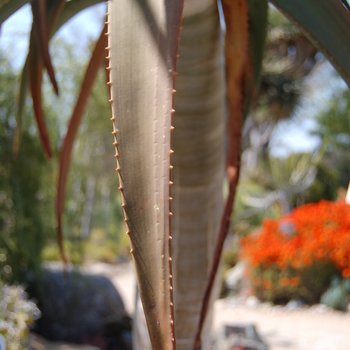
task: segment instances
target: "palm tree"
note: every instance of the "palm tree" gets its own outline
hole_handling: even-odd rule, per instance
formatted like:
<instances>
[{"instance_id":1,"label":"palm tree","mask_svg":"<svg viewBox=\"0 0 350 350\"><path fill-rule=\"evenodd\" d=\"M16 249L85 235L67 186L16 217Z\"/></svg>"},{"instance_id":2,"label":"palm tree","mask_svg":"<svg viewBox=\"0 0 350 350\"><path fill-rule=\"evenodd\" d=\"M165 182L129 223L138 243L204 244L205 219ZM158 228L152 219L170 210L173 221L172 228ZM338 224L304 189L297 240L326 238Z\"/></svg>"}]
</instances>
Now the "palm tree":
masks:
<instances>
[{"instance_id":1,"label":"palm tree","mask_svg":"<svg viewBox=\"0 0 350 350\"><path fill-rule=\"evenodd\" d=\"M108 45L102 32L92 56L61 154L61 161L57 208L59 224L63 209L65 184L71 151L84 106L98 68L104 56L104 45L108 48L108 68L115 154L126 223L135 264L141 299L153 349L206 349L209 344L210 319L218 283L217 271L219 267L222 248L228 229L239 174L242 120L257 89L266 31L268 3L261 0L221 0L226 23L225 54L221 51L220 17L214 1L185 0L185 9L183 13L183 0L109 0L108 5ZM350 67L348 60L350 49L350 17L348 3L344 0L273 0L272 3L298 23L312 42L325 53L345 79L350 83ZM40 91L42 72L44 64L49 73L53 86L57 89L48 52L48 41L53 32L78 10L98 1L32 0L34 18L30 51L25 72L28 70L30 88L43 145L49 157L50 149L41 108ZM29 0L11 0L1 3L0 25L8 13L12 13ZM230 193L224 206L222 196L222 184L224 179L226 134L228 138L226 166ZM228 101L229 121L227 127L225 122L226 94ZM176 110L172 123L173 103ZM177 63L177 52L182 56ZM225 72L223 66L224 59L227 63ZM177 128L172 135L172 124ZM179 46L181 24L183 29Z\"/></svg>"}]
</instances>

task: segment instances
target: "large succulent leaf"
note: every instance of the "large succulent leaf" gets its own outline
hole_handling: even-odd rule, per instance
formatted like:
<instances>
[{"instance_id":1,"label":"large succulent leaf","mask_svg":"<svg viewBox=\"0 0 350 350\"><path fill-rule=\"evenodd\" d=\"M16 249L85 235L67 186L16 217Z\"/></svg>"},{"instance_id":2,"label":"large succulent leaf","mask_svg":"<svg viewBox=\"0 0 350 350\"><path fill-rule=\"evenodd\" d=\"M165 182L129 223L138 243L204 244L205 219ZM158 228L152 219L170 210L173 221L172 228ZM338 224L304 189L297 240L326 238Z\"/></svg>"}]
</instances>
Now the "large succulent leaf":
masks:
<instances>
[{"instance_id":1,"label":"large succulent leaf","mask_svg":"<svg viewBox=\"0 0 350 350\"><path fill-rule=\"evenodd\" d=\"M177 348L183 350L192 349L198 327L202 301L208 276L213 260L213 254L218 233L224 204L222 190L225 168L226 102L225 75L223 63L223 49L218 9L216 3L205 1L207 7L189 15L186 11L187 2L185 5L185 17L182 24L181 39L179 48L178 75L176 82L174 125L173 148L175 152L172 159L174 168L172 172L173 192L172 210L174 214L172 218L172 251L175 323L175 329ZM219 273L214 284L201 337L204 350L210 348L210 331L213 312L213 303L219 295L221 277Z\"/></svg>"},{"instance_id":2,"label":"large succulent leaf","mask_svg":"<svg viewBox=\"0 0 350 350\"><path fill-rule=\"evenodd\" d=\"M236 188L238 183L240 164L241 140L241 133L243 117L246 84L248 69L249 45L248 22L248 9L247 0L222 0L223 9L226 25L225 51L227 76L227 90L229 105L229 147L227 159L227 173L229 184L229 193L222 218L219 234L215 249L213 264L209 276L206 290L204 295L201 313L198 330L194 346L195 350L201 350L201 334L208 307L212 289L219 266L223 245L227 235L230 223L230 217L233 207Z\"/></svg>"},{"instance_id":3,"label":"large succulent leaf","mask_svg":"<svg viewBox=\"0 0 350 350\"><path fill-rule=\"evenodd\" d=\"M176 64L183 0L111 0L108 4L110 79L110 86L114 142L116 149L116 157L125 218L128 230L140 293L153 349L175 349L172 291L170 216L170 187L171 125Z\"/></svg>"},{"instance_id":4,"label":"large succulent leaf","mask_svg":"<svg viewBox=\"0 0 350 350\"><path fill-rule=\"evenodd\" d=\"M58 230L57 232L61 254L65 261L62 240L62 216L64 204L65 192L67 177L69 169L73 145L81 122L85 106L92 89L93 84L96 78L99 69L106 55L105 49L107 42L106 36L105 35L107 27L105 26L97 42L86 71L84 79L81 86L81 90L74 109L72 116L71 116L67 132L60 155L59 173L56 203L56 209L58 225Z\"/></svg>"},{"instance_id":5,"label":"large succulent leaf","mask_svg":"<svg viewBox=\"0 0 350 350\"><path fill-rule=\"evenodd\" d=\"M336 0L270 0L273 4L287 16L301 27L305 34L314 45L323 52L350 87L350 63L349 59L350 55L350 12L341 0Z\"/></svg>"},{"instance_id":6,"label":"large succulent leaf","mask_svg":"<svg viewBox=\"0 0 350 350\"><path fill-rule=\"evenodd\" d=\"M0 3L0 26L12 15L16 12L23 6L27 3L31 1L29 0L11 0L5 1L7 0L1 0Z\"/></svg>"}]
</instances>

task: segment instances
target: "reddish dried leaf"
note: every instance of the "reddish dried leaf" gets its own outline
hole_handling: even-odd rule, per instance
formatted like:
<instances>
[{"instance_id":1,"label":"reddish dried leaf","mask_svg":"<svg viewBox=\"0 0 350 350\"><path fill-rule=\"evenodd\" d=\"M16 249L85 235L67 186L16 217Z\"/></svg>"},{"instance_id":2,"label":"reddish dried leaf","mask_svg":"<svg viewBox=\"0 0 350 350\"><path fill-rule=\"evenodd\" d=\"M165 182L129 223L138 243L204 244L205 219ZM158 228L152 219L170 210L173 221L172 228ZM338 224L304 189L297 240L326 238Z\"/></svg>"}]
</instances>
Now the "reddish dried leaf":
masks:
<instances>
[{"instance_id":1,"label":"reddish dried leaf","mask_svg":"<svg viewBox=\"0 0 350 350\"><path fill-rule=\"evenodd\" d=\"M32 36L35 35L38 46L39 54L41 56L50 78L52 84L57 95L58 95L58 86L55 77L54 71L51 60L48 47L49 37L47 21L46 8L46 0L32 0L33 24Z\"/></svg>"},{"instance_id":2,"label":"reddish dried leaf","mask_svg":"<svg viewBox=\"0 0 350 350\"><path fill-rule=\"evenodd\" d=\"M31 93L33 104L34 113L44 151L46 155L49 159L52 157L52 153L50 144L49 137L46 127L42 105L41 87L42 83L43 70L44 66L38 54L37 47L35 40L32 34L31 39L30 51L28 57L28 69L29 85Z\"/></svg>"}]
</instances>

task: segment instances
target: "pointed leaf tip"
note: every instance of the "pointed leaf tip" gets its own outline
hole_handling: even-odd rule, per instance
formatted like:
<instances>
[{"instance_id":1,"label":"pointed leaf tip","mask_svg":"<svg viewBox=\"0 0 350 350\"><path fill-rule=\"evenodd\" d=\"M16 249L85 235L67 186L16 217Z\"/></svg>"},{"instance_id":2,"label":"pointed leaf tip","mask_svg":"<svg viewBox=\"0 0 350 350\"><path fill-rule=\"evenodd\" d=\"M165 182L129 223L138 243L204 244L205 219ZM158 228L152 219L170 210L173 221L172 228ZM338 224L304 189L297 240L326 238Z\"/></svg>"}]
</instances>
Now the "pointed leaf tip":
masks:
<instances>
[{"instance_id":1,"label":"pointed leaf tip","mask_svg":"<svg viewBox=\"0 0 350 350\"><path fill-rule=\"evenodd\" d=\"M42 103L41 88L43 72L43 65L38 62L37 56L35 50L32 50L28 56L28 64L29 72L28 70L29 81L29 85L31 93L33 104L34 113L38 128L41 141L43 146L44 152L48 159L52 159L52 154L49 137L46 126L44 116L43 108Z\"/></svg>"},{"instance_id":2,"label":"pointed leaf tip","mask_svg":"<svg viewBox=\"0 0 350 350\"><path fill-rule=\"evenodd\" d=\"M56 94L58 95L59 93L58 85L55 76L54 70L53 68L48 46L49 40L49 35L47 21L46 0L33 0L31 4L32 4L33 21L33 35L38 45L39 54L41 57L47 70L50 80L54 88Z\"/></svg>"}]
</instances>

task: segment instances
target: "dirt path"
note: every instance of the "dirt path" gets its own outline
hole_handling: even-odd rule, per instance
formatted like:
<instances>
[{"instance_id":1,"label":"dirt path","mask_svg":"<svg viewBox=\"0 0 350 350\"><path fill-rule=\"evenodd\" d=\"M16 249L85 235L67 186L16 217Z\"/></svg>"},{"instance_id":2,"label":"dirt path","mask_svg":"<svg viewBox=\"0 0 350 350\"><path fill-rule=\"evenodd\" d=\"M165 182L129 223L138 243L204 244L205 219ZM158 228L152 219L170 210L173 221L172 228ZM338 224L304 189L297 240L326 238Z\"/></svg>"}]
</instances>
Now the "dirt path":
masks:
<instances>
[{"instance_id":1,"label":"dirt path","mask_svg":"<svg viewBox=\"0 0 350 350\"><path fill-rule=\"evenodd\" d=\"M299 309L291 311L284 308L275 308L263 305L256 307L251 307L239 305L235 305L229 300L218 300L215 305L214 322L214 330L217 330L225 324L238 323L254 323L262 339L268 344L270 350L350 350L350 313L344 313L326 310L322 306L308 309Z\"/></svg>"},{"instance_id":2,"label":"dirt path","mask_svg":"<svg viewBox=\"0 0 350 350\"><path fill-rule=\"evenodd\" d=\"M269 346L269 350L350 350L350 312L344 313L330 310L323 306L319 306L312 308L305 308L293 310L288 310L282 307L273 307L262 304L253 306L243 305L232 299L219 300L215 303L214 322L213 327L215 332L225 324L248 323L254 323L259 334ZM104 275L109 278L119 291L124 301L126 309L132 316L134 310L135 290L136 281L132 263L115 266L99 263L84 268L90 273L99 273Z\"/></svg>"}]
</instances>

